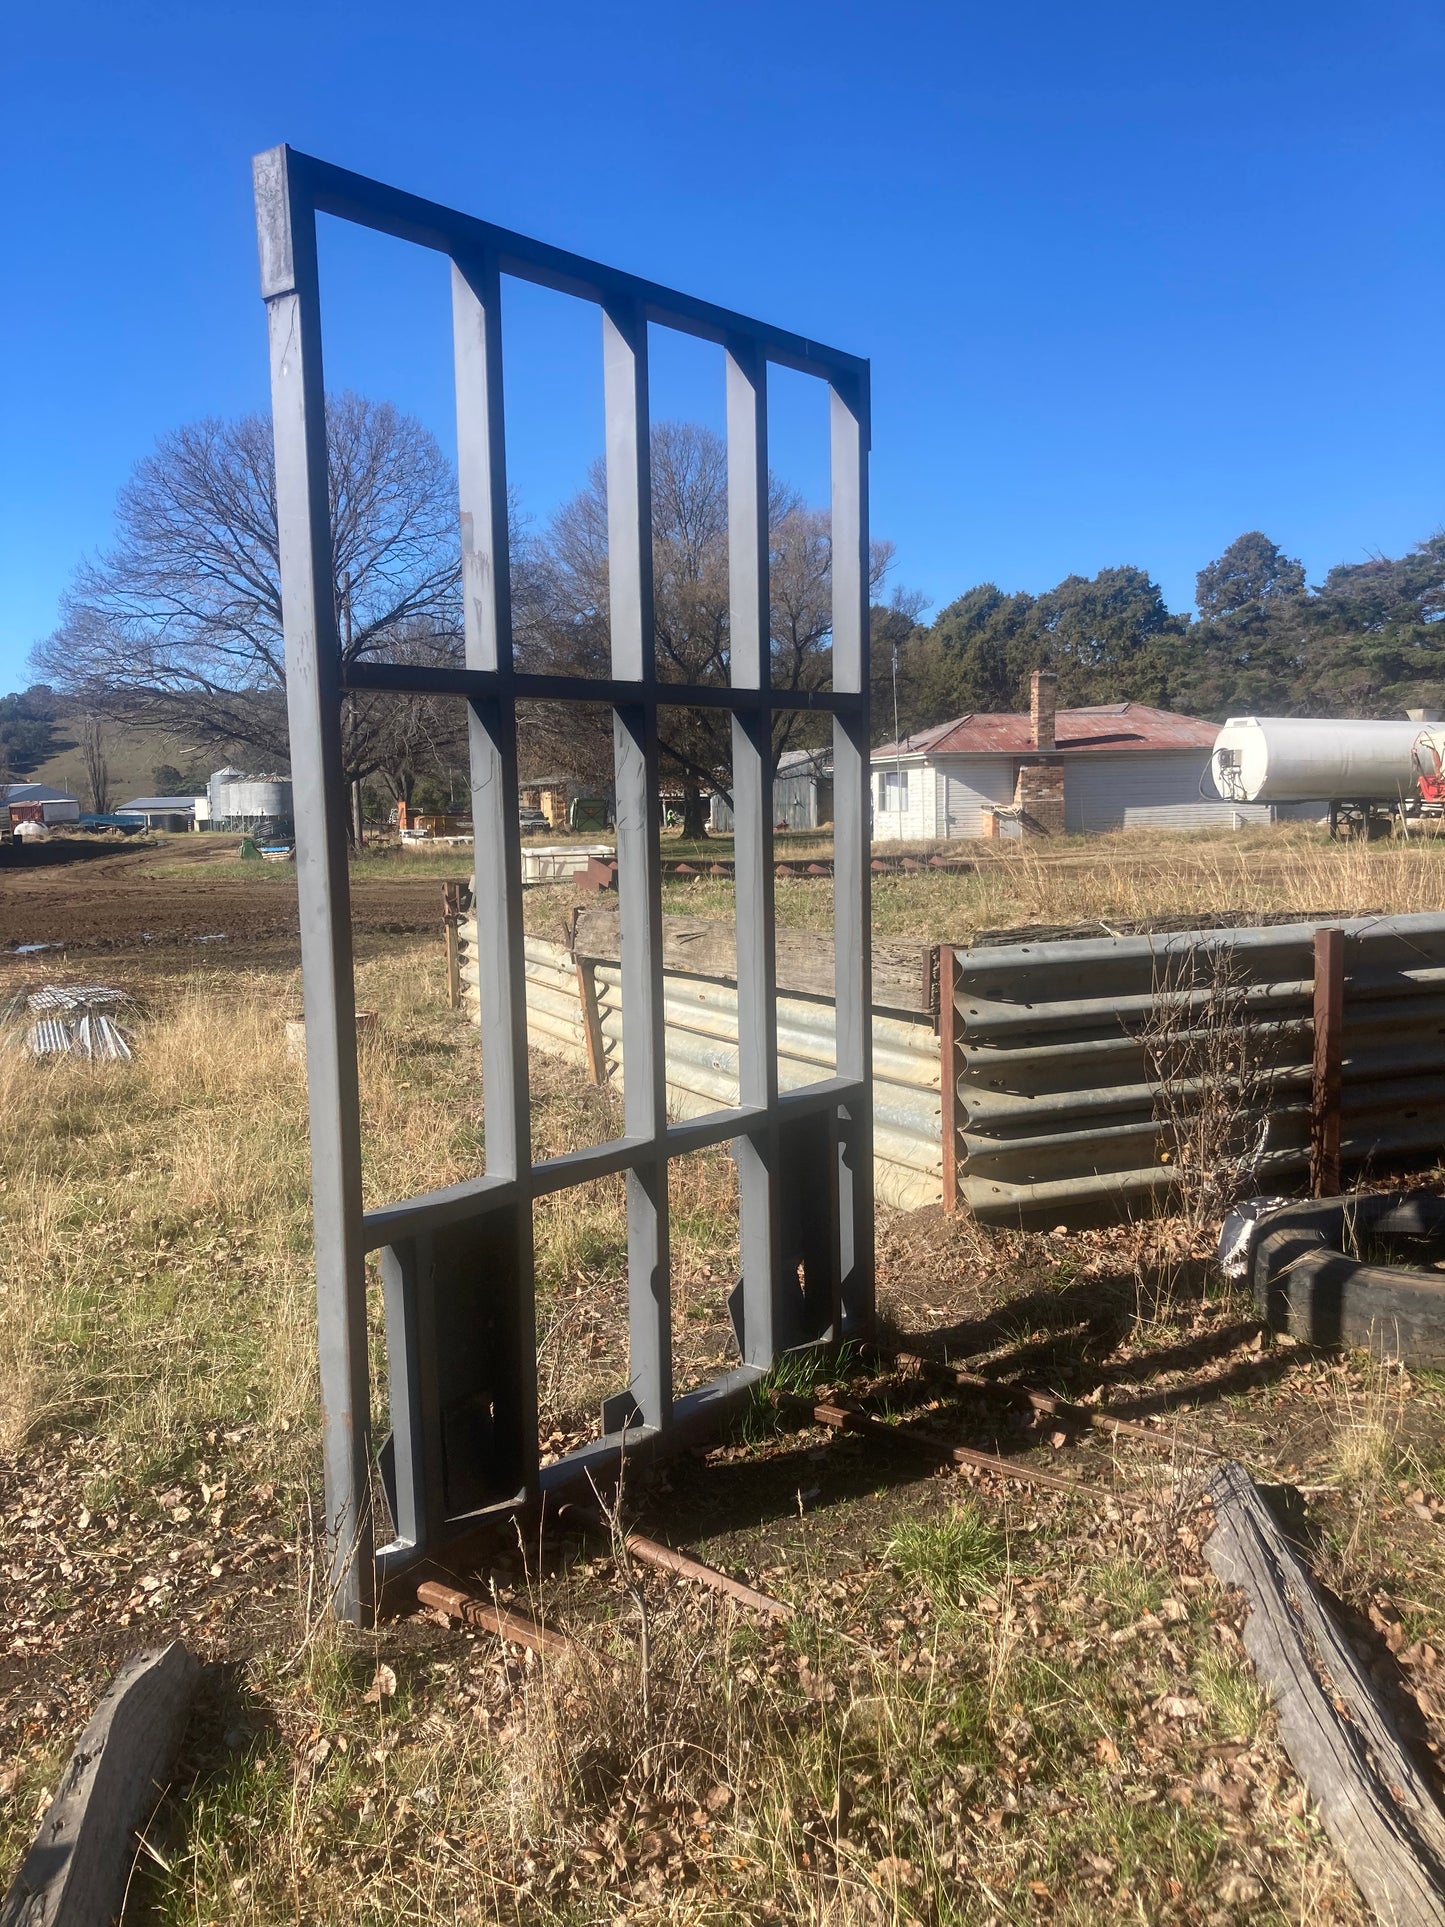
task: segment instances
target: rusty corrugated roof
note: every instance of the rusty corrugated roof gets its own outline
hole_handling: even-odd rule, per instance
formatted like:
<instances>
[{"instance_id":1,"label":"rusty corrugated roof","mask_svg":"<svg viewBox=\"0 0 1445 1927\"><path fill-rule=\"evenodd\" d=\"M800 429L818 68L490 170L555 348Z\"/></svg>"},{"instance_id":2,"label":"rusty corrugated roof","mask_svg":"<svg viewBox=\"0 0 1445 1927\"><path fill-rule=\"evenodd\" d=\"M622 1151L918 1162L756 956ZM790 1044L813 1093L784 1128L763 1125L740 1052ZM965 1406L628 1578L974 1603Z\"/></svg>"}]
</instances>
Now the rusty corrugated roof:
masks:
<instances>
[{"instance_id":1,"label":"rusty corrugated roof","mask_svg":"<svg viewBox=\"0 0 1445 1927\"><path fill-rule=\"evenodd\" d=\"M1211 749L1218 733L1218 726L1189 716L1140 703L1124 702L1057 712L1055 750L1065 754L1170 749ZM885 745L872 751L874 761L906 755L1014 755L1036 753L1031 737L1030 715L1026 713L974 713L911 734L898 743Z\"/></svg>"}]
</instances>

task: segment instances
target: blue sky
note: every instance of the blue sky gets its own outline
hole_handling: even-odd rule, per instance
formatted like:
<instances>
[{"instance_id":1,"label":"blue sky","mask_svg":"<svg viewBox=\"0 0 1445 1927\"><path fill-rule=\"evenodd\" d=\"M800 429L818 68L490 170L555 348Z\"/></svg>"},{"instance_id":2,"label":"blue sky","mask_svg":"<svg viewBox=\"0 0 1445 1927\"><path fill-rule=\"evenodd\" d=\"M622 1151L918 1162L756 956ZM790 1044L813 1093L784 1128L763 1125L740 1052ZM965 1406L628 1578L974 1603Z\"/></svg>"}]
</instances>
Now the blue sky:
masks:
<instances>
[{"instance_id":1,"label":"blue sky","mask_svg":"<svg viewBox=\"0 0 1445 1927\"><path fill-rule=\"evenodd\" d=\"M0 690L18 685L77 559L106 545L116 489L161 433L188 420L264 408L267 372L250 203L249 156L278 140L872 357L874 376L873 528L897 543L896 577L940 605L978 579L1033 590L1125 560L1147 567L1177 609L1191 605L1194 572L1242 530L1261 526L1319 577L1332 562L1405 547L1441 525L1442 114L1439 90L1445 19L1432 3L1218 0L1202 6L1038 0L1032 6L731 0L727 4L377 5L57 1L8 16L0 78L7 300L0 310L7 387L0 410ZM329 381L395 399L451 439L446 285L438 262L377 238L334 231L323 237ZM507 308L512 479L539 521L578 486L600 442L599 330L592 310L521 289ZM815 499L823 493L823 410L809 383L780 376L774 400L774 463ZM656 350L654 412L721 420L721 376L715 351L685 342Z\"/></svg>"}]
</instances>

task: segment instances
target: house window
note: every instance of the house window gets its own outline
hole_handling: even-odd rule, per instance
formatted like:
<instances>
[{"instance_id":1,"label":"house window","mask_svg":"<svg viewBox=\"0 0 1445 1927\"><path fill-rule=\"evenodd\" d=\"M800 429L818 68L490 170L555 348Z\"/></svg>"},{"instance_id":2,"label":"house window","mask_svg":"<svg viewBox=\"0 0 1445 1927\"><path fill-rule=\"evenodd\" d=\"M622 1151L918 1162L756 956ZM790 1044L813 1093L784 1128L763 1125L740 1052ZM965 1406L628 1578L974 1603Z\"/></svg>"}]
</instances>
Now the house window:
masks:
<instances>
[{"instance_id":1,"label":"house window","mask_svg":"<svg viewBox=\"0 0 1445 1927\"><path fill-rule=\"evenodd\" d=\"M878 806L881 811L905 812L908 807L908 771L881 771L879 777Z\"/></svg>"}]
</instances>

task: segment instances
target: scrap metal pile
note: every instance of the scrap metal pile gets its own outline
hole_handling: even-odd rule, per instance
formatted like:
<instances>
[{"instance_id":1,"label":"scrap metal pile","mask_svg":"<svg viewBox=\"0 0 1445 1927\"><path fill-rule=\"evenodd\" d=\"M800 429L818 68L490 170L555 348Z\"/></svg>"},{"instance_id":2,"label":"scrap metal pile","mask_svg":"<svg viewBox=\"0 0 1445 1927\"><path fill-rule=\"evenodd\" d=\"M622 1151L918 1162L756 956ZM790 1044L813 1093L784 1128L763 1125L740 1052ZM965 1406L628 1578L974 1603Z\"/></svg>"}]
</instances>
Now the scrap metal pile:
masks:
<instances>
[{"instance_id":1,"label":"scrap metal pile","mask_svg":"<svg viewBox=\"0 0 1445 1927\"><path fill-rule=\"evenodd\" d=\"M0 1010L0 1026L6 1043L20 1042L35 1057L70 1054L92 1059L129 1060L133 1055L129 1033L116 1019L132 1005L127 992L107 986L69 986L47 985L12 998Z\"/></svg>"}]
</instances>

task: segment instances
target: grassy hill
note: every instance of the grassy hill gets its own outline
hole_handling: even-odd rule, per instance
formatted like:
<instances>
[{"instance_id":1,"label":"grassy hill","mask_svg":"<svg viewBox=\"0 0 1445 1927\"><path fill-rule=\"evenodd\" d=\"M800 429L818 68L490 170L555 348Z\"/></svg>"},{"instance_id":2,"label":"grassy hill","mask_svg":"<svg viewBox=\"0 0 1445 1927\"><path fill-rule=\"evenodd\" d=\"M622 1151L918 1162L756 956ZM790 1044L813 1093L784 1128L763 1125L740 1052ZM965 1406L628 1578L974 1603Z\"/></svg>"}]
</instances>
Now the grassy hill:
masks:
<instances>
[{"instance_id":1,"label":"grassy hill","mask_svg":"<svg viewBox=\"0 0 1445 1927\"><path fill-rule=\"evenodd\" d=\"M202 789L210 772L225 765L228 756L212 748L196 750L190 743L168 731L106 723L106 756L110 771L112 808L137 796L156 793L155 767L170 763L189 778L183 790ZM78 719L64 717L55 724L55 741L64 745L23 779L63 789L80 798L83 809L91 806L79 740ZM242 767L246 766L244 755L236 758Z\"/></svg>"}]
</instances>

